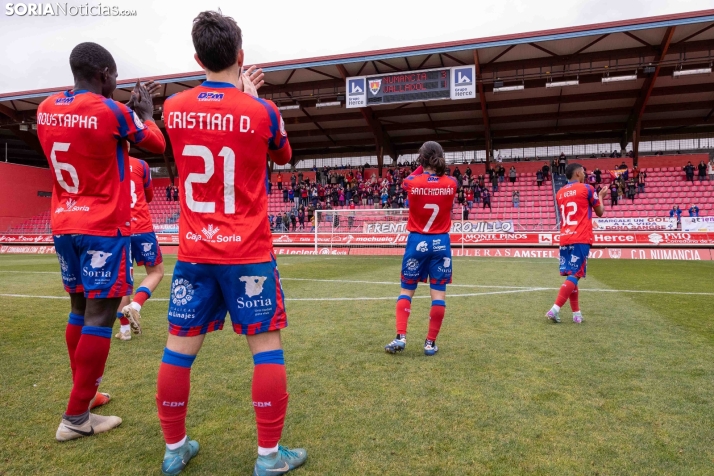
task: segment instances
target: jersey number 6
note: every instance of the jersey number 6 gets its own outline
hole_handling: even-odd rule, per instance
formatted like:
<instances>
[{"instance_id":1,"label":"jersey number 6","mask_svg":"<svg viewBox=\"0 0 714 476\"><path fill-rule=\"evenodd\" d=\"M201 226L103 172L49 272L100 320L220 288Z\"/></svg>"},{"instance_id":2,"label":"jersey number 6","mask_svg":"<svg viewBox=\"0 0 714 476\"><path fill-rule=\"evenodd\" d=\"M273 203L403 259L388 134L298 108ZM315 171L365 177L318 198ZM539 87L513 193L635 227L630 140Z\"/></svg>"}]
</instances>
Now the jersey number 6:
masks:
<instances>
[{"instance_id":1,"label":"jersey number 6","mask_svg":"<svg viewBox=\"0 0 714 476\"><path fill-rule=\"evenodd\" d=\"M60 186L69 193L74 194L78 193L79 180L76 169L73 165L66 163L58 162L56 155L56 152L64 152L68 151L70 147L70 143L55 142L53 145L50 156L56 178ZM63 170L68 173L72 180L73 184L69 185L64 179L62 172Z\"/></svg>"}]
</instances>

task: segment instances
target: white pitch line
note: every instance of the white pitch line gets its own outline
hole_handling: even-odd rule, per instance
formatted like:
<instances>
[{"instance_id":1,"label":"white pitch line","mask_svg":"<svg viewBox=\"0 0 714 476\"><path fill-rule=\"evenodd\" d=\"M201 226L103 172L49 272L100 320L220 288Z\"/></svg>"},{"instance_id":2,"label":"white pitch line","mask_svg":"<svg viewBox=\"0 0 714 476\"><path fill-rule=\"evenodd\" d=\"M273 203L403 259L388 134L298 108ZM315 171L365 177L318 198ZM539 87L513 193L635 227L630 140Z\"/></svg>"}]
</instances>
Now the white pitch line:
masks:
<instances>
[{"instance_id":1,"label":"white pitch line","mask_svg":"<svg viewBox=\"0 0 714 476\"><path fill-rule=\"evenodd\" d=\"M367 301L390 300L395 300L396 296L389 296L385 297L355 297L333 298L286 298L286 302L300 301L301 302L328 301ZM523 289L504 291L499 291L479 293L458 294L446 295L450 298L455 297L469 297L486 295L505 294L540 291L548 288L528 288ZM0 297L31 298L40 299L68 299L68 296L53 296L35 295L13 294L0 294ZM151 298L151 301L162 302L167 302L169 298ZM413 299L430 299L430 296L426 295L424 296L414 296Z\"/></svg>"},{"instance_id":2,"label":"white pitch line","mask_svg":"<svg viewBox=\"0 0 714 476\"><path fill-rule=\"evenodd\" d=\"M299 278L287 278L281 277L281 281L298 281L313 282L336 283L359 284L368 284L391 285L400 285L400 282L373 281L351 280L333 280L321 279ZM485 285L475 285L453 284L448 284L449 287L483 288L527 290L535 288L535 286L507 286Z\"/></svg>"}]
</instances>

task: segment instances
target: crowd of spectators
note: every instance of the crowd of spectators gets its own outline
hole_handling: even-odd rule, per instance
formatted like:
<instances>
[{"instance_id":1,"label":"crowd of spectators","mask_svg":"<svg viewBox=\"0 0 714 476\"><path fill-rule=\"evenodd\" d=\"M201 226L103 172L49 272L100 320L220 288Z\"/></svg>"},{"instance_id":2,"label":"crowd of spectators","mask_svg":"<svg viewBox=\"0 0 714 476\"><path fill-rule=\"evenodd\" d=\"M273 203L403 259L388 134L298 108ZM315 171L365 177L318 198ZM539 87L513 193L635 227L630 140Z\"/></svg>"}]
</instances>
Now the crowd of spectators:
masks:
<instances>
[{"instance_id":1,"label":"crowd of spectators","mask_svg":"<svg viewBox=\"0 0 714 476\"><path fill-rule=\"evenodd\" d=\"M165 188L166 197L166 201L173 201L178 202L179 200L179 189L177 186L173 185L167 185L166 190Z\"/></svg>"}]
</instances>

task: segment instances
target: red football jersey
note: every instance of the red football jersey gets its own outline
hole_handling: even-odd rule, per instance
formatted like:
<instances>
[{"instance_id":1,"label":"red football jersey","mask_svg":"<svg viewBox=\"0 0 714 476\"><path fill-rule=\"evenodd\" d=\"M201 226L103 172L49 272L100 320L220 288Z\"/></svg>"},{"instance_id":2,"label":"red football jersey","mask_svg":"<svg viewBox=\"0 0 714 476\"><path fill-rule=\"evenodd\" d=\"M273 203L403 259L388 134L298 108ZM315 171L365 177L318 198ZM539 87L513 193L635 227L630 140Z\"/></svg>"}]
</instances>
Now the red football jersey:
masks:
<instances>
[{"instance_id":1,"label":"red football jersey","mask_svg":"<svg viewBox=\"0 0 714 476\"><path fill-rule=\"evenodd\" d=\"M38 136L54 177L51 226L53 234L83 234L99 236L128 236L131 232L131 210L128 143L139 144L145 149L155 153L162 153L166 145L163 136L152 120L144 123L126 106L111 99L86 91L68 91L50 96L39 105L37 117Z\"/></svg>"},{"instance_id":2,"label":"red football jersey","mask_svg":"<svg viewBox=\"0 0 714 476\"><path fill-rule=\"evenodd\" d=\"M151 189L151 174L149 165L144 161L130 156L130 164L131 194L132 222L131 230L132 234L150 233L154 231L148 204L153 197L153 192Z\"/></svg>"},{"instance_id":3,"label":"red football jersey","mask_svg":"<svg viewBox=\"0 0 714 476\"><path fill-rule=\"evenodd\" d=\"M291 150L280 113L274 103L247 95L231 84L205 81L201 86L174 95L165 102L164 118L177 165L180 182L179 259L187 262L226 264L244 264L268 262L271 258L272 242L267 212L268 155L276 164L286 164L291 159Z\"/></svg>"},{"instance_id":4,"label":"red football jersey","mask_svg":"<svg viewBox=\"0 0 714 476\"><path fill-rule=\"evenodd\" d=\"M579 244L593 244L594 236L592 229L592 216L593 208L597 207L600 203L598 195L592 186L576 182L570 182L559 190L556 198L561 220L560 245Z\"/></svg>"},{"instance_id":5,"label":"red football jersey","mask_svg":"<svg viewBox=\"0 0 714 476\"><path fill-rule=\"evenodd\" d=\"M403 187L408 192L409 212L409 218L407 226L407 231L425 234L440 234L449 233L451 226L451 216L454 199L457 192L457 183L453 177L445 175L441 177L424 172L420 166L415 172L404 180Z\"/></svg>"}]
</instances>

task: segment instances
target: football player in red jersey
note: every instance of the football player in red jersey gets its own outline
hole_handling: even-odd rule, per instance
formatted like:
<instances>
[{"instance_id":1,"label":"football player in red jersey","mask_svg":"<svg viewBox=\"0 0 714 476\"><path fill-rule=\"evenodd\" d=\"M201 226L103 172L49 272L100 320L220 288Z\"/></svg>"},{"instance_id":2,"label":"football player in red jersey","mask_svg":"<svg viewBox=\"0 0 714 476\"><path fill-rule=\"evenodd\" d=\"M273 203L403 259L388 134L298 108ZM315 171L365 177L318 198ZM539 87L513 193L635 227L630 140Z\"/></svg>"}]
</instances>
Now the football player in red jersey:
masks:
<instances>
[{"instance_id":1,"label":"football player in red jersey","mask_svg":"<svg viewBox=\"0 0 714 476\"><path fill-rule=\"evenodd\" d=\"M244 58L240 28L233 19L216 12L202 12L194 21L192 32L196 60L206 73L207 80L199 86L170 97L164 104L164 119L177 164L181 192L178 259L173 273L168 313L169 335L158 374L157 407L166 447L162 468L163 474L179 474L200 449L198 443L187 437L185 424L190 388L190 370L207 333L222 329L226 315L230 314L233 331L246 335L254 364L252 395L258 433L258 455L253 474L257 476L283 474L304 463L307 457L305 449L290 450L279 445L288 401L287 383L280 332L287 324L283 295L273 251L267 212L268 157L277 164L288 164L292 154L280 113L274 103L258 98L256 89L247 74L241 74Z\"/></svg>"},{"instance_id":2,"label":"football player in red jersey","mask_svg":"<svg viewBox=\"0 0 714 476\"><path fill-rule=\"evenodd\" d=\"M604 199L609 189L603 189L598 195L593 187L585 183L586 176L584 168L579 164L573 163L566 167L565 172L568 183L557 192L556 201L560 215L561 224L560 239L560 274L567 277L552 308L547 312L546 317L556 323L560 322L559 311L569 298L573 314L573 321L581 324L582 318L578 301L578 280L586 276L587 262L589 251L594 239L592 228L592 215L593 211L600 218L604 212Z\"/></svg>"},{"instance_id":3,"label":"football player in red jersey","mask_svg":"<svg viewBox=\"0 0 714 476\"><path fill-rule=\"evenodd\" d=\"M141 333L140 323L141 319L140 312L144 304L150 297L163 278L164 272L162 253L154 230L148 205L153 199L153 192L150 168L146 162L137 158L129 157L131 186L131 208L132 212L131 227L131 255L137 265L145 267L147 275L141 283L134 296L132 301L128 295L123 297L117 314L121 327L115 338L125 341L131 340L131 322L136 323L134 333Z\"/></svg>"},{"instance_id":4,"label":"football player in red jersey","mask_svg":"<svg viewBox=\"0 0 714 476\"><path fill-rule=\"evenodd\" d=\"M113 58L107 50L95 43L80 43L70 53L70 64L74 78L74 89L49 96L38 108L38 136L54 177L51 226L65 290L70 294L71 311L65 335L73 377L73 385L68 404L56 434L56 440L64 441L110 430L121 423L120 417L93 415L89 411L92 400L103 395L97 393L107 357L117 308L122 297L132 293L130 241L131 225L128 144L133 143L155 153L163 153L165 146L163 136L152 120L153 108L151 94L155 89L153 84L142 85L138 83L133 92L134 111L110 98L116 87L117 68Z\"/></svg>"},{"instance_id":5,"label":"football player in red jersey","mask_svg":"<svg viewBox=\"0 0 714 476\"><path fill-rule=\"evenodd\" d=\"M403 181L403 188L408 192L409 214L407 228L409 234L403 259L401 278L402 287L396 308L396 338L385 347L385 351L392 354L403 351L406 345L406 335L408 319L411 311L411 300L416 290L418 282L430 281L432 305L430 313L429 328L424 347L424 354L431 357L439 351L435 342L445 315L446 285L452 282L451 250L449 233L451 228L451 216L454 200L458 186L454 178L445 174L446 166L442 147L436 142L429 141L423 144L419 151L419 167Z\"/></svg>"}]
</instances>

